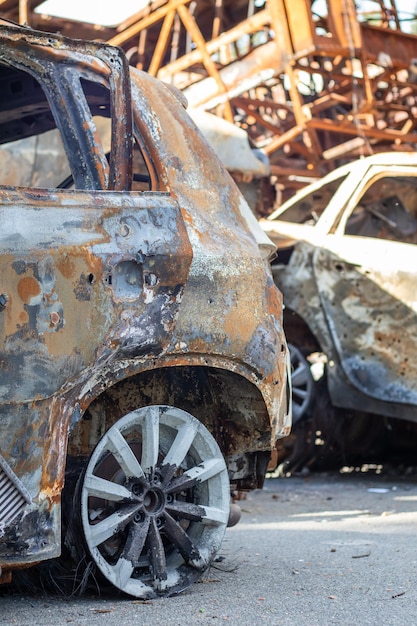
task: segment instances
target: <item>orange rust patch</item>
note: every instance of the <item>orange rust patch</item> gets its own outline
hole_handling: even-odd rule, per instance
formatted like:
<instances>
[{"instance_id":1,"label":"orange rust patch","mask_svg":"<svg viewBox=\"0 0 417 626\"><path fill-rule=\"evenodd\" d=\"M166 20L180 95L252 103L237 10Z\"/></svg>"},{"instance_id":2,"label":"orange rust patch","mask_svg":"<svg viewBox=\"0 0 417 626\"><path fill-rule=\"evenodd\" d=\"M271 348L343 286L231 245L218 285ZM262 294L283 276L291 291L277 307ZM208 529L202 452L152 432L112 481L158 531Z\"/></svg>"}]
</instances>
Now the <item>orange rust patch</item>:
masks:
<instances>
[{"instance_id":1,"label":"orange rust patch","mask_svg":"<svg viewBox=\"0 0 417 626\"><path fill-rule=\"evenodd\" d=\"M12 580L12 570L1 570L0 573L0 585L10 583Z\"/></svg>"},{"instance_id":2,"label":"orange rust patch","mask_svg":"<svg viewBox=\"0 0 417 626\"><path fill-rule=\"evenodd\" d=\"M56 262L57 267L61 273L65 278L69 279L73 276L75 268L74 262L66 254L62 257L57 259L57 264Z\"/></svg>"},{"instance_id":3,"label":"orange rust patch","mask_svg":"<svg viewBox=\"0 0 417 626\"><path fill-rule=\"evenodd\" d=\"M32 298L37 296L41 293L41 288L37 280L33 277L23 277L19 282L17 287L18 293L20 298L24 303L29 304Z\"/></svg>"},{"instance_id":4,"label":"orange rust patch","mask_svg":"<svg viewBox=\"0 0 417 626\"><path fill-rule=\"evenodd\" d=\"M19 316L19 322L22 324L26 324L28 321L28 314L25 312L27 311L22 311Z\"/></svg>"}]
</instances>

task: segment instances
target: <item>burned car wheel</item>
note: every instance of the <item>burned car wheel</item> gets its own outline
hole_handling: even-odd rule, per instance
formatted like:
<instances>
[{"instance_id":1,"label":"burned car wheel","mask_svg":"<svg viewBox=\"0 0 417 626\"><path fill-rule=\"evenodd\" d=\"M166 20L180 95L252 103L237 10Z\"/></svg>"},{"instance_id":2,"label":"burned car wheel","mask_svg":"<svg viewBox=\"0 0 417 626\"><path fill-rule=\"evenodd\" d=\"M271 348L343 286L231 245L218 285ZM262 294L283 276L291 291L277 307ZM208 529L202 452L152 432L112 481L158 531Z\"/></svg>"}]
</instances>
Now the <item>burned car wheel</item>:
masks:
<instances>
[{"instance_id":1,"label":"burned car wheel","mask_svg":"<svg viewBox=\"0 0 417 626\"><path fill-rule=\"evenodd\" d=\"M107 580L125 593L140 598L146 598L177 593L193 583L209 565L221 544L228 521L230 490L226 466L218 444L208 430L194 416L177 408L159 405L140 408L122 417L106 432L92 452L80 484L81 523L86 544L93 561Z\"/></svg>"},{"instance_id":2,"label":"burned car wheel","mask_svg":"<svg viewBox=\"0 0 417 626\"><path fill-rule=\"evenodd\" d=\"M292 344L287 344L290 352L292 376L291 374L292 390L292 398L293 420L294 425L307 414L313 403L315 391L314 388L314 381L311 372L309 363L299 348Z\"/></svg>"}]
</instances>

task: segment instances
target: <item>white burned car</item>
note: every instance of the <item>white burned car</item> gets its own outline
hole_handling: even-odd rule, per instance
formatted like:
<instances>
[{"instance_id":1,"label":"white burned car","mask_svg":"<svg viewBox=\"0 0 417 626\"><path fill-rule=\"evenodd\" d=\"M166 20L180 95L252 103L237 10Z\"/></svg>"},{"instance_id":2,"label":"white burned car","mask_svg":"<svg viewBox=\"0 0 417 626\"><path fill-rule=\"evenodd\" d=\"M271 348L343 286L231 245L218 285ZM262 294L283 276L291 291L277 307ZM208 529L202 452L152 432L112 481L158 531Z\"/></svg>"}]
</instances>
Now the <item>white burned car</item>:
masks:
<instances>
[{"instance_id":1,"label":"white burned car","mask_svg":"<svg viewBox=\"0 0 417 626\"><path fill-rule=\"evenodd\" d=\"M354 457L355 451L370 445L370 439L384 422L383 416L417 422L417 277L417 154L393 152L361 159L340 168L301 190L260 224L278 246L279 252L273 267L274 279L284 294L284 326L292 354L293 366L293 417L300 436L286 469L314 462L327 453ZM342 410L336 420L329 407L317 406L318 397L322 402L324 382L328 389L332 407L362 412L360 419L346 420L345 427L340 426ZM319 394L317 381L324 371L325 375L321 380Z\"/></svg>"}]
</instances>

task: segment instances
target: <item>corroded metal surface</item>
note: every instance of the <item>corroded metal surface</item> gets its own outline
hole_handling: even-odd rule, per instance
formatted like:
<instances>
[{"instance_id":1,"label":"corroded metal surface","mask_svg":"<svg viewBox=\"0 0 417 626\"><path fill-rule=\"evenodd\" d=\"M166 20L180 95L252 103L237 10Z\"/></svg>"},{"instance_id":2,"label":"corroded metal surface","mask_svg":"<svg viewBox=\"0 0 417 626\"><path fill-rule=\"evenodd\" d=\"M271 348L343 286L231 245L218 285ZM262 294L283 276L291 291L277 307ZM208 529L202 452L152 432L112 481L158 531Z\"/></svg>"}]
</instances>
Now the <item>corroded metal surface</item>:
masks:
<instances>
[{"instance_id":1,"label":"corroded metal surface","mask_svg":"<svg viewBox=\"0 0 417 626\"><path fill-rule=\"evenodd\" d=\"M152 404L170 404L189 411L209 428L229 463L229 477L234 485L252 487L262 484L269 453L277 438L288 434L290 427L287 381L288 356L282 328L282 298L273 281L268 258L274 247L258 226L233 182L188 116L177 93L151 77L132 68L129 76L123 53L103 44L82 43L12 27L0 27L0 76L10 95L0 101L0 136L3 143L58 127L61 133L71 175L59 189L0 187L1 246L0 251L0 453L29 495L30 503L8 526L0 544L0 563L3 570L54 556L60 553L60 502L67 459L86 460L102 434L125 412ZM110 149L104 147L95 119L98 115L112 118Z\"/></svg>"}]
</instances>

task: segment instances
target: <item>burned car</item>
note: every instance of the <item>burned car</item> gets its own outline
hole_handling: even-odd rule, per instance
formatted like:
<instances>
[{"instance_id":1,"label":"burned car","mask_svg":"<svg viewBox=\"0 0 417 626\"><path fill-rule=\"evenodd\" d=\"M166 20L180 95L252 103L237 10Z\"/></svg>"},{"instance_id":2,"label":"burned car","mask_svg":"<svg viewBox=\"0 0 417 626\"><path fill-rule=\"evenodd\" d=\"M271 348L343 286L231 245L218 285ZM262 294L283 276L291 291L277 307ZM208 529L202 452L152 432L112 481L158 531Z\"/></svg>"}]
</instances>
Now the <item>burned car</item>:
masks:
<instances>
[{"instance_id":1,"label":"burned car","mask_svg":"<svg viewBox=\"0 0 417 626\"><path fill-rule=\"evenodd\" d=\"M337 462L371 446L378 430L389 423L398 429L400 418L411 424L417 422L417 376L413 365L417 351L417 306L416 302L417 232L417 155L413 153L390 153L371 156L343 166L298 192L261 223L264 229L280 248L272 270L284 296L284 326L293 361L293 411L294 435L298 439L282 469L286 471L314 463L327 454L327 459L337 453ZM342 415L346 416L345 425L341 425ZM336 416L331 407L338 407Z\"/></svg>"},{"instance_id":2,"label":"burned car","mask_svg":"<svg viewBox=\"0 0 417 626\"><path fill-rule=\"evenodd\" d=\"M127 594L141 598L178 593L198 578L213 560L228 524L231 491L262 486L272 445L290 431L287 349L282 327L282 298L273 280L268 256L275 248L254 219L237 187L187 114L181 95L157 80L128 66L123 51L102 43L76 41L1 22L0 31L0 130L2 174L0 185L1 238L0 333L0 580L7 583L13 571L58 557L74 576L91 574ZM16 142L25 141L26 157L15 164ZM54 167L44 167L43 154L56 154Z\"/></svg>"}]
</instances>

